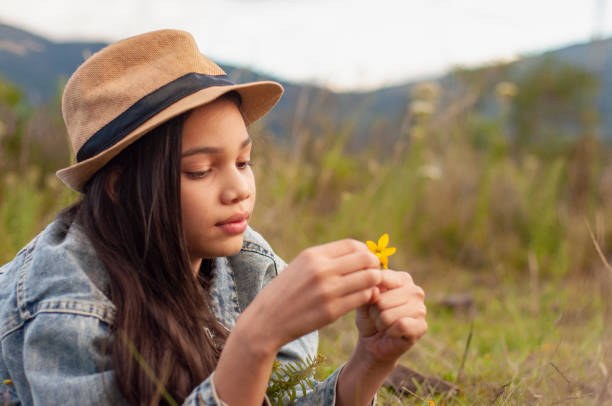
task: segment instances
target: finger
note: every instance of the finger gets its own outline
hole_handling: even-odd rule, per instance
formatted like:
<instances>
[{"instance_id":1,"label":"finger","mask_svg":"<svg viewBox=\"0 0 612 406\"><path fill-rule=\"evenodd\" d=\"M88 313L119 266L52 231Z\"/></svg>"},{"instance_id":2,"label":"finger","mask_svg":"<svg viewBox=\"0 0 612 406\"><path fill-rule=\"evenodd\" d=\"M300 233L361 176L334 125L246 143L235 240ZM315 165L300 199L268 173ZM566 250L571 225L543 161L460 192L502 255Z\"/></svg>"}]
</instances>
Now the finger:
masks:
<instances>
[{"instance_id":1,"label":"finger","mask_svg":"<svg viewBox=\"0 0 612 406\"><path fill-rule=\"evenodd\" d=\"M336 274L342 274L342 275L351 273L369 268L379 268L379 261L377 256L368 251L356 251L348 254L331 259L329 259L327 264L330 270L332 270ZM380 284L382 281L382 277L379 282Z\"/></svg>"},{"instance_id":2,"label":"finger","mask_svg":"<svg viewBox=\"0 0 612 406\"><path fill-rule=\"evenodd\" d=\"M410 286L403 288L399 288L382 292L376 303L376 304L381 311L405 304L412 303L423 302L423 298L422 289L417 286Z\"/></svg>"},{"instance_id":3,"label":"finger","mask_svg":"<svg viewBox=\"0 0 612 406\"><path fill-rule=\"evenodd\" d=\"M346 295L336 300L333 305L334 311L338 315L334 317L339 317L355 309L368 303L370 300L373 293L373 288L369 288L371 289L366 289Z\"/></svg>"},{"instance_id":4,"label":"finger","mask_svg":"<svg viewBox=\"0 0 612 406\"><path fill-rule=\"evenodd\" d=\"M411 289L411 294L415 295L423 300L425 297L425 293L423 289L419 286L415 284L410 274L406 272L396 271L391 271L383 273L383 280L379 286L381 288L381 292L384 292L388 290L392 290L404 287Z\"/></svg>"},{"instance_id":5,"label":"finger","mask_svg":"<svg viewBox=\"0 0 612 406\"><path fill-rule=\"evenodd\" d=\"M382 278L382 271L378 269L367 269L345 275L341 277L335 278L334 285L331 291L331 296L344 296L368 288L372 288L378 290L377 286L380 282Z\"/></svg>"},{"instance_id":6,"label":"finger","mask_svg":"<svg viewBox=\"0 0 612 406\"><path fill-rule=\"evenodd\" d=\"M360 336L364 337L368 337L374 335L378 332L374 323L374 319L369 316L369 308L373 306L366 304L357 308L355 316L355 320L359 330Z\"/></svg>"},{"instance_id":7,"label":"finger","mask_svg":"<svg viewBox=\"0 0 612 406\"><path fill-rule=\"evenodd\" d=\"M390 328L386 330L385 334L389 337L396 338L404 337L408 341L414 343L426 333L428 328L427 323L424 319L406 317L395 322Z\"/></svg>"},{"instance_id":8,"label":"finger","mask_svg":"<svg viewBox=\"0 0 612 406\"><path fill-rule=\"evenodd\" d=\"M372 296L368 304L375 304L379 299L381 294L380 289L377 285L373 290Z\"/></svg>"},{"instance_id":9,"label":"finger","mask_svg":"<svg viewBox=\"0 0 612 406\"><path fill-rule=\"evenodd\" d=\"M407 284L414 284L413 280L410 274L406 272L400 271L387 270L384 275L380 286L390 289L395 289L403 286Z\"/></svg>"},{"instance_id":10,"label":"finger","mask_svg":"<svg viewBox=\"0 0 612 406\"><path fill-rule=\"evenodd\" d=\"M407 317L417 319L425 319L426 313L425 305L421 302L416 304L407 304L395 307L387 310L381 311L375 322L376 327L378 331L385 331L397 322L397 321Z\"/></svg>"},{"instance_id":11,"label":"finger","mask_svg":"<svg viewBox=\"0 0 612 406\"><path fill-rule=\"evenodd\" d=\"M328 258L335 258L343 256L353 252L364 251L370 252L369 251L366 244L360 241L352 239L344 239L342 240L335 241L312 247L309 249L316 251L317 254L322 255Z\"/></svg>"}]
</instances>

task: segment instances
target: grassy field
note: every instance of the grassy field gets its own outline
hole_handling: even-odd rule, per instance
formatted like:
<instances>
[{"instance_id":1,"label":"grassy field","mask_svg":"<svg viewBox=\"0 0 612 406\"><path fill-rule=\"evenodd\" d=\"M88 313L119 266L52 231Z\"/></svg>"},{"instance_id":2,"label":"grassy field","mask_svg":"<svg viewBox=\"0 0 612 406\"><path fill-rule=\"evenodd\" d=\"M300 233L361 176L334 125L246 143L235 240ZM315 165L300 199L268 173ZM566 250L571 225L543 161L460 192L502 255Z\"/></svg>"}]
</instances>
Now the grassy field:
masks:
<instances>
[{"instance_id":1,"label":"grassy field","mask_svg":"<svg viewBox=\"0 0 612 406\"><path fill-rule=\"evenodd\" d=\"M496 153L476 149L458 140L436 154L426 142L415 142L400 159L376 161L369 156L332 158L334 147L319 147L326 153L313 153L298 169L291 165L292 157L281 153L258 164L261 208L253 221L284 257L290 258L308 245L348 236L362 240L373 239L387 231L400 252L391 258L391 267L408 271L427 292L429 333L403 358L401 363L430 377L441 378L459 386L458 394L431 393L424 387L407 397L380 390L379 405L417 404L482 405L566 404L587 405L608 403L610 360L610 323L606 319L611 273L597 253L595 243L609 253L609 206L605 197L610 162L588 162L598 166L594 179L593 196L577 196L571 188L575 156L558 156L552 159L528 155L517 161L509 152ZM357 336L351 315L322 330L320 351L329 358L319 374L324 377L349 357ZM448 298L458 295L471 299L469 308L447 305ZM309 189L308 174L319 187ZM604 154L605 144L592 149ZM334 170L326 166L330 161L338 165ZM439 166L439 172L433 171L430 161ZM586 138L575 143L588 143L596 141ZM273 219L283 218L282 225Z\"/></svg>"},{"instance_id":2,"label":"grassy field","mask_svg":"<svg viewBox=\"0 0 612 406\"><path fill-rule=\"evenodd\" d=\"M447 267L443 278L423 276L420 282L428 293L428 315L429 331L414 348L402 358L401 363L427 376L442 378L459 386L458 394L431 393L423 387L412 396L399 396L383 389L379 392L379 405L398 405L403 404L426 405L432 400L439 405L495 405L558 404L584 405L607 404L598 398L606 388L609 364L604 353L606 341L605 324L597 284L582 280L561 284L543 284L535 294L532 286L495 277L473 278L467 272ZM356 334L351 330L352 318L347 317L338 323L323 330L320 350L329 356L327 369L321 372L322 377L349 356ZM448 292L470 292L474 298L474 308L470 311L454 310L438 303Z\"/></svg>"},{"instance_id":3,"label":"grassy field","mask_svg":"<svg viewBox=\"0 0 612 406\"><path fill-rule=\"evenodd\" d=\"M346 237L373 240L386 231L399 252L390 259L390 267L408 271L427 292L429 333L401 359L401 364L459 386L458 393L431 393L423 386L407 397L381 390L378 404L497 405L553 404L590 405L610 403L612 356L610 296L612 271L604 265L605 255L612 251L612 148L595 135L588 120L573 130L571 138L540 135L555 131L555 109L549 108L533 116L520 113L522 104L533 112L537 105L516 95L531 94L518 84L516 90L507 84L499 96L499 113L483 117L476 108L482 89L445 104L437 102L439 89L423 87L416 95L419 103L408 109L406 124L392 144L371 144L355 152L347 153L350 131L339 127L326 134L312 135L305 127L288 143L282 143L267 134L263 123L252 127L259 200L252 223L287 261L308 246ZM45 226L60 209L77 197L56 180L52 171L67 162L67 152L48 153L64 141L56 104L29 114L4 92L6 108L0 114L0 207L0 264L10 260L20 247ZM350 356L356 336L351 314L321 331L320 351L328 358L318 372L323 378ZM456 294L468 299L470 306L452 306L447 303ZM521 128L539 136L526 139Z\"/></svg>"}]
</instances>

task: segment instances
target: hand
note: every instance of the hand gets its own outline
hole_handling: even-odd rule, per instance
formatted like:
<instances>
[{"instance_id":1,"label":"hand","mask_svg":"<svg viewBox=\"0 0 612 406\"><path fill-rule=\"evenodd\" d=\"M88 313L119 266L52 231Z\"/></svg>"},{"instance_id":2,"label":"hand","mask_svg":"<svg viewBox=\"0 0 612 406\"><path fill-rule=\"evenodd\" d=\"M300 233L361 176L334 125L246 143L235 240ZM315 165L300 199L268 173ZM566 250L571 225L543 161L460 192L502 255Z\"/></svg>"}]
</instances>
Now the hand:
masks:
<instances>
[{"instance_id":1,"label":"hand","mask_svg":"<svg viewBox=\"0 0 612 406\"><path fill-rule=\"evenodd\" d=\"M260 292L239 318L236 327L241 324L240 332L248 332L250 340L259 340L274 352L283 345L303 335L318 329L334 321L348 312L369 302L374 294L378 291L377 285L383 280L378 258L370 252L364 243L347 239L306 249Z\"/></svg>"},{"instance_id":2,"label":"hand","mask_svg":"<svg viewBox=\"0 0 612 406\"><path fill-rule=\"evenodd\" d=\"M356 315L356 322L360 336L356 351L362 353L358 355L371 364L394 364L401 355L413 346L420 337L427 331L426 312L423 289L415 285L409 273L390 270L385 270L379 287L380 291L372 298L370 302L358 308Z\"/></svg>"}]
</instances>

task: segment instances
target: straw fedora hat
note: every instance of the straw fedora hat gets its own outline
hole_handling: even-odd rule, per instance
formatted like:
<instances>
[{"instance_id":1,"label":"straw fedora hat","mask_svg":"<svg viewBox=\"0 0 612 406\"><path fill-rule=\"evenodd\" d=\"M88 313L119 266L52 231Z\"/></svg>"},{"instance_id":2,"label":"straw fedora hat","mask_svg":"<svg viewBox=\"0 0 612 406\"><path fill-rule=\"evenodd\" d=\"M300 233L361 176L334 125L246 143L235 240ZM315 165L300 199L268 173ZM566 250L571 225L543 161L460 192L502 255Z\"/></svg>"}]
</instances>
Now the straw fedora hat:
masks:
<instances>
[{"instance_id":1,"label":"straw fedora hat","mask_svg":"<svg viewBox=\"0 0 612 406\"><path fill-rule=\"evenodd\" d=\"M126 147L157 126L182 113L210 102L231 91L237 91L241 97L240 110L247 126L268 112L282 96L283 89L280 84L270 81L263 81L240 84L234 84L220 67L200 52L191 34L178 30L160 30L128 38L109 45L90 57L76 70L67 83L62 98L62 113L77 163L56 172L57 176L68 186L77 191L82 191L85 184L95 173Z\"/></svg>"}]
</instances>

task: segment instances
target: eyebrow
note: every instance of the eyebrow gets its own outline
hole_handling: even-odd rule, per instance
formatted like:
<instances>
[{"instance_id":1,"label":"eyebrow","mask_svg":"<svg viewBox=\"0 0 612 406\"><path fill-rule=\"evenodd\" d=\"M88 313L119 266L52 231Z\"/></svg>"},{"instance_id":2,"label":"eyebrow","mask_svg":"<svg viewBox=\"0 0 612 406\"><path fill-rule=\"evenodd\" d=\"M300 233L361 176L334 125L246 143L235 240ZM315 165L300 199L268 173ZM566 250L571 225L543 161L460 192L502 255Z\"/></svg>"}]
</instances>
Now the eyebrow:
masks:
<instances>
[{"instance_id":1,"label":"eyebrow","mask_svg":"<svg viewBox=\"0 0 612 406\"><path fill-rule=\"evenodd\" d=\"M193 155L202 153L203 154L217 154L222 152L222 148L207 146L200 147L195 147L184 152L181 156L182 158ZM240 145L240 149L244 149L247 146L253 142L249 135Z\"/></svg>"}]
</instances>

